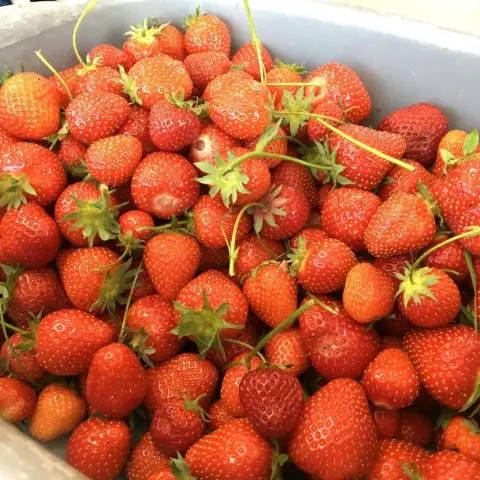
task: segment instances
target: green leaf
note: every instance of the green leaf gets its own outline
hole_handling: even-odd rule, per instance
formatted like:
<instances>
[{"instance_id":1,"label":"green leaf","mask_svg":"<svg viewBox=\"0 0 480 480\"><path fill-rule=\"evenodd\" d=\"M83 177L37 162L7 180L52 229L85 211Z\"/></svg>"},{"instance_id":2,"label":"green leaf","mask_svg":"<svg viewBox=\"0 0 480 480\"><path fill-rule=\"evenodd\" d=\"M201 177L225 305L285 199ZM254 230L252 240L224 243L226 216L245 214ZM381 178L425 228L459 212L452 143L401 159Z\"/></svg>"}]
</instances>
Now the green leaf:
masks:
<instances>
[{"instance_id":1,"label":"green leaf","mask_svg":"<svg viewBox=\"0 0 480 480\"><path fill-rule=\"evenodd\" d=\"M282 121L281 119L274 124L267 128L260 137L257 142L255 150L259 152L263 152L270 142L276 137L278 133L278 129Z\"/></svg>"},{"instance_id":2,"label":"green leaf","mask_svg":"<svg viewBox=\"0 0 480 480\"><path fill-rule=\"evenodd\" d=\"M472 255L466 250L464 250L464 254L466 262L470 276L474 292L473 303L473 313L472 311L473 319L473 325L477 333L478 331L478 312L477 297L478 281L475 270L473 264Z\"/></svg>"},{"instance_id":3,"label":"green leaf","mask_svg":"<svg viewBox=\"0 0 480 480\"><path fill-rule=\"evenodd\" d=\"M284 108L280 111L273 114L273 119L281 119L283 125L289 125L291 135L295 137L302 126L306 125L310 117L309 113L311 112L314 95L313 93L306 97L304 97L304 87L302 87L297 90L295 97L289 90L284 89L281 103Z\"/></svg>"},{"instance_id":4,"label":"green leaf","mask_svg":"<svg viewBox=\"0 0 480 480\"><path fill-rule=\"evenodd\" d=\"M463 145L463 155L465 156L473 154L477 148L479 144L479 133L478 129L474 129L466 138Z\"/></svg>"}]
</instances>

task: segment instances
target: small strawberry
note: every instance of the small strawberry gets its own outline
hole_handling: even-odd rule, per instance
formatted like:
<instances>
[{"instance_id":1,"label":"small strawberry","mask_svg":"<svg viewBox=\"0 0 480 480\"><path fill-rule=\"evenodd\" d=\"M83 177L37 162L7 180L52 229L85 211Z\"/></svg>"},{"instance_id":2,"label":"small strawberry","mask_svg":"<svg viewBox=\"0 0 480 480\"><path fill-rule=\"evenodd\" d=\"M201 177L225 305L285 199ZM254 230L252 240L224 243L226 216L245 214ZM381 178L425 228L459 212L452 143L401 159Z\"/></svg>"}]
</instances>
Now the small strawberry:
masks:
<instances>
[{"instance_id":1,"label":"small strawberry","mask_svg":"<svg viewBox=\"0 0 480 480\"><path fill-rule=\"evenodd\" d=\"M338 104L330 101L328 102L319 104L312 111L313 115L320 115L328 117L342 121L344 120L345 114ZM312 116L308 119L307 128L307 134L310 140L313 141L324 142L330 130L316 119L314 116ZM338 126L339 122L337 122L324 118L322 119L335 126Z\"/></svg>"},{"instance_id":2,"label":"small strawberry","mask_svg":"<svg viewBox=\"0 0 480 480\"><path fill-rule=\"evenodd\" d=\"M69 134L59 142L60 147L58 152L58 156L61 161L64 168L68 173L75 177L84 177L87 173L84 165L84 161L88 146L86 145Z\"/></svg>"},{"instance_id":3,"label":"small strawberry","mask_svg":"<svg viewBox=\"0 0 480 480\"><path fill-rule=\"evenodd\" d=\"M43 442L52 441L72 431L81 423L85 416L86 412L86 401L71 389L59 384L52 383L48 385L41 391L29 426L30 434L36 439Z\"/></svg>"},{"instance_id":4,"label":"small strawberry","mask_svg":"<svg viewBox=\"0 0 480 480\"><path fill-rule=\"evenodd\" d=\"M69 464L93 480L113 480L117 478L127 460L131 438L130 430L124 422L113 420L97 418L90 418L78 426L71 435L67 444L66 459Z\"/></svg>"},{"instance_id":5,"label":"small strawberry","mask_svg":"<svg viewBox=\"0 0 480 480\"><path fill-rule=\"evenodd\" d=\"M195 87L202 92L213 79L228 72L231 67L231 63L228 57L223 52L210 51L206 52L194 53L187 56L184 61L187 70L192 80Z\"/></svg>"},{"instance_id":6,"label":"small strawberry","mask_svg":"<svg viewBox=\"0 0 480 480\"><path fill-rule=\"evenodd\" d=\"M282 98L285 90L286 91L290 92L294 98L300 86L298 85L270 85L273 84L297 84L303 82L301 74L305 72L305 70L302 65L294 64L287 64L277 59L276 59L272 68L267 72L266 79L269 91L273 98L274 104L276 109L282 109Z\"/></svg>"},{"instance_id":7,"label":"small strawberry","mask_svg":"<svg viewBox=\"0 0 480 480\"><path fill-rule=\"evenodd\" d=\"M281 138L286 136L286 132L279 126L277 128L275 137L264 146L262 145L262 150L267 153L282 155L290 155L288 151L288 142L286 138ZM257 149L257 145L259 142L263 142L263 135L244 140L242 145L247 149L252 151ZM274 157L262 157L263 160L267 165L270 170L282 163L282 160ZM290 162L286 162L289 165L300 166Z\"/></svg>"},{"instance_id":8,"label":"small strawberry","mask_svg":"<svg viewBox=\"0 0 480 480\"><path fill-rule=\"evenodd\" d=\"M252 76L255 80L260 81L261 75L257 50L253 42L249 42L242 45L236 52L231 59L232 65L244 68L241 70ZM261 60L266 74L274 67L274 62L268 50L262 45L260 45L260 52Z\"/></svg>"},{"instance_id":9,"label":"small strawberry","mask_svg":"<svg viewBox=\"0 0 480 480\"><path fill-rule=\"evenodd\" d=\"M156 150L156 148L152 141L149 130L149 124L150 112L144 108L138 105L131 105L129 115L127 119L116 133L124 135L130 135L136 137L142 144L144 154L148 154Z\"/></svg>"},{"instance_id":10,"label":"small strawberry","mask_svg":"<svg viewBox=\"0 0 480 480\"><path fill-rule=\"evenodd\" d=\"M140 210L129 210L121 215L118 219L118 222L120 226L120 232L125 239L130 238L133 240L146 241L151 233L148 228L154 227L154 221L151 215Z\"/></svg>"},{"instance_id":11,"label":"small strawberry","mask_svg":"<svg viewBox=\"0 0 480 480\"><path fill-rule=\"evenodd\" d=\"M146 432L138 442L133 450L126 467L126 476L128 480L148 480L153 473L165 468L169 467L169 458L161 453L157 448L153 442L150 432Z\"/></svg>"},{"instance_id":12,"label":"small strawberry","mask_svg":"<svg viewBox=\"0 0 480 480\"><path fill-rule=\"evenodd\" d=\"M290 245L293 250L298 249L299 245L299 239L303 238L302 243L304 240L306 248L308 248L316 244L322 244L325 239L329 238L327 234L322 230L318 227L309 227L303 229L292 237L290 240Z\"/></svg>"},{"instance_id":13,"label":"small strawberry","mask_svg":"<svg viewBox=\"0 0 480 480\"><path fill-rule=\"evenodd\" d=\"M400 414L398 410L388 410L380 408L374 408L372 412L373 419L375 423L376 430L378 439L392 439L397 438L399 432L400 424Z\"/></svg>"},{"instance_id":14,"label":"small strawberry","mask_svg":"<svg viewBox=\"0 0 480 480\"><path fill-rule=\"evenodd\" d=\"M475 461L480 463L480 432L478 426L475 422L471 420L463 419L464 425L466 428L462 429L456 441L456 447L461 454ZM445 431L445 435L447 435L447 431Z\"/></svg>"},{"instance_id":15,"label":"small strawberry","mask_svg":"<svg viewBox=\"0 0 480 480\"><path fill-rule=\"evenodd\" d=\"M4 377L0 379L0 419L13 423L21 422L30 417L34 410L37 398L35 390L26 383L13 377Z\"/></svg>"},{"instance_id":16,"label":"small strawberry","mask_svg":"<svg viewBox=\"0 0 480 480\"><path fill-rule=\"evenodd\" d=\"M184 36L181 31L174 26L169 23L163 25L163 29L159 37L157 37L160 45L161 52L173 58L174 59L183 61L185 59L186 53L184 45Z\"/></svg>"},{"instance_id":17,"label":"small strawberry","mask_svg":"<svg viewBox=\"0 0 480 480\"><path fill-rule=\"evenodd\" d=\"M88 54L88 56L93 62L97 58L96 65L99 67L110 67L116 70L121 65L127 72L135 62L135 58L128 52L110 44L101 44L92 48Z\"/></svg>"},{"instance_id":18,"label":"small strawberry","mask_svg":"<svg viewBox=\"0 0 480 480\"><path fill-rule=\"evenodd\" d=\"M480 463L474 461L458 453L449 450L446 450L436 453L423 460L420 468L422 480L475 480L480 478Z\"/></svg>"},{"instance_id":19,"label":"small strawberry","mask_svg":"<svg viewBox=\"0 0 480 480\"><path fill-rule=\"evenodd\" d=\"M209 426L212 431L215 430L232 421L236 418L230 414L224 402L220 399L211 405L209 412Z\"/></svg>"},{"instance_id":20,"label":"small strawberry","mask_svg":"<svg viewBox=\"0 0 480 480\"><path fill-rule=\"evenodd\" d=\"M400 422L399 439L407 441L420 446L424 446L430 444L433 436L433 426L431 420L425 415L421 413L413 411L404 410L400 412Z\"/></svg>"}]
</instances>

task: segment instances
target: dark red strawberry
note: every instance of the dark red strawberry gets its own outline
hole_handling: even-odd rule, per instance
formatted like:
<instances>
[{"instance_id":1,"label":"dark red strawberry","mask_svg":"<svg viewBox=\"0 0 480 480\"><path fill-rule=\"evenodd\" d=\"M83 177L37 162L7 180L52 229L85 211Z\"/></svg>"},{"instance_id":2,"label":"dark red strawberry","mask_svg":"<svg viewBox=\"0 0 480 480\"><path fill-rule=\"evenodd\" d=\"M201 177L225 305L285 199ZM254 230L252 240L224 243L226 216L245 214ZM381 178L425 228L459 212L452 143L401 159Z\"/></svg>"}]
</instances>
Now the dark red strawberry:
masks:
<instances>
[{"instance_id":1,"label":"dark red strawberry","mask_svg":"<svg viewBox=\"0 0 480 480\"><path fill-rule=\"evenodd\" d=\"M425 446L431 443L433 435L433 426L431 421L427 415L414 411L404 410L400 412L400 420L399 439L407 441L420 446Z\"/></svg>"},{"instance_id":2,"label":"dark red strawberry","mask_svg":"<svg viewBox=\"0 0 480 480\"><path fill-rule=\"evenodd\" d=\"M21 422L30 417L34 410L37 400L37 396L33 388L23 381L13 377L4 377L0 379L0 419L13 423Z\"/></svg>"},{"instance_id":3,"label":"dark red strawberry","mask_svg":"<svg viewBox=\"0 0 480 480\"><path fill-rule=\"evenodd\" d=\"M381 408L373 408L372 414L376 429L378 439L392 439L397 438L399 432L400 420L400 414L398 410L388 410Z\"/></svg>"}]
</instances>

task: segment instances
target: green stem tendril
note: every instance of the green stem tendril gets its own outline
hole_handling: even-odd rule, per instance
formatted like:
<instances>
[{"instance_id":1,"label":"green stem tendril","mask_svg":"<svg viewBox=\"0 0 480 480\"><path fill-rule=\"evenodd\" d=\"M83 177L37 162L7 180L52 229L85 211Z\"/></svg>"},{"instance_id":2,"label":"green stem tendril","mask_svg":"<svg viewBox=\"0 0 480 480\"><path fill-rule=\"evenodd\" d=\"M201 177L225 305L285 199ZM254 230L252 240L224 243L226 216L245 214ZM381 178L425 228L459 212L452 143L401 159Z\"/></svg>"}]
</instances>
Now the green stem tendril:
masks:
<instances>
[{"instance_id":1,"label":"green stem tendril","mask_svg":"<svg viewBox=\"0 0 480 480\"><path fill-rule=\"evenodd\" d=\"M339 124L346 125L349 123L337 118L326 115L313 113L306 111L300 112L283 111L279 111L274 111L273 113L274 115L295 116L295 115L300 116L306 116L317 119L321 119L331 121Z\"/></svg>"},{"instance_id":2,"label":"green stem tendril","mask_svg":"<svg viewBox=\"0 0 480 480\"><path fill-rule=\"evenodd\" d=\"M161 233L171 228L173 228L177 226L187 225L189 224L189 220L182 220L174 222L158 226L152 227L142 227L135 229L139 232L144 231L150 231L153 233Z\"/></svg>"},{"instance_id":3,"label":"green stem tendril","mask_svg":"<svg viewBox=\"0 0 480 480\"><path fill-rule=\"evenodd\" d=\"M79 53L77 45L77 34L80 26L84 19L93 9L98 0L90 0L78 19L76 23L74 28L72 37L73 45L73 49L77 58L79 62L83 67L87 66L85 62Z\"/></svg>"},{"instance_id":4,"label":"green stem tendril","mask_svg":"<svg viewBox=\"0 0 480 480\"><path fill-rule=\"evenodd\" d=\"M4 320L4 324L6 328L20 334L24 334L27 333L26 331L5 321Z\"/></svg>"},{"instance_id":5,"label":"green stem tendril","mask_svg":"<svg viewBox=\"0 0 480 480\"><path fill-rule=\"evenodd\" d=\"M59 81L64 88L68 95L71 101L72 99L73 101L73 96L71 91L68 86L68 85L58 72L46 59L43 55L40 49L34 52L36 55L52 73Z\"/></svg>"},{"instance_id":6,"label":"green stem tendril","mask_svg":"<svg viewBox=\"0 0 480 480\"><path fill-rule=\"evenodd\" d=\"M242 346L248 350L252 350L255 348L254 347L244 342L238 340L227 338L223 340L223 342L228 343L234 344ZM257 352L257 356L261 359L264 364L268 363L267 362L266 358L264 356L261 352Z\"/></svg>"},{"instance_id":7,"label":"green stem tendril","mask_svg":"<svg viewBox=\"0 0 480 480\"><path fill-rule=\"evenodd\" d=\"M271 142L273 142L276 140L281 140L285 139L302 147L306 147L306 144L295 137L290 136L286 135L281 135L283 136L277 136L272 138Z\"/></svg>"},{"instance_id":8,"label":"green stem tendril","mask_svg":"<svg viewBox=\"0 0 480 480\"><path fill-rule=\"evenodd\" d=\"M266 83L266 71L263 62L261 54L261 42L257 35L252 16L248 0L244 0L244 5L248 20L252 36L252 43L256 51L259 65L260 77L261 83L265 85Z\"/></svg>"}]
</instances>

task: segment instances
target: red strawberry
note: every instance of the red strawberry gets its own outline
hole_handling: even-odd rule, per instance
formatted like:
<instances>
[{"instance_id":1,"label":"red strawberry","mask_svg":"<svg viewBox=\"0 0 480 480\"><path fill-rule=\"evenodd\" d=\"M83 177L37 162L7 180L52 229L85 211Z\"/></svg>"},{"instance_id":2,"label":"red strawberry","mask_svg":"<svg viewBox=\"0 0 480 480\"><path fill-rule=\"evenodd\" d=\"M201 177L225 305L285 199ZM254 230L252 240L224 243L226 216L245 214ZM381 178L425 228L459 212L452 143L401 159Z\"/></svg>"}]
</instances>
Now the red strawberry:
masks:
<instances>
[{"instance_id":1,"label":"red strawberry","mask_svg":"<svg viewBox=\"0 0 480 480\"><path fill-rule=\"evenodd\" d=\"M146 269L157 291L162 298L168 301L174 300L180 291L194 276L199 267L200 261L200 251L198 243L195 239L190 236L175 232L166 232L153 237L146 243L144 258Z\"/></svg>"},{"instance_id":2,"label":"red strawberry","mask_svg":"<svg viewBox=\"0 0 480 480\"><path fill-rule=\"evenodd\" d=\"M258 55L256 48L252 42L249 42L242 45L232 57L232 65L236 66L243 67L242 71L247 73L252 76L255 80L260 81L260 71ZM260 45L260 53L262 62L267 74L274 66L274 62L268 50L262 45Z\"/></svg>"},{"instance_id":3,"label":"red strawberry","mask_svg":"<svg viewBox=\"0 0 480 480\"><path fill-rule=\"evenodd\" d=\"M129 210L121 215L118 219L121 234L125 237L131 236L133 239L145 241L150 235L151 233L148 229L142 230L147 227L154 227L154 221L151 215L140 210Z\"/></svg>"},{"instance_id":4,"label":"red strawberry","mask_svg":"<svg viewBox=\"0 0 480 480\"><path fill-rule=\"evenodd\" d=\"M318 199L318 205L317 205L319 212L321 212L323 208L324 202L325 201L327 196L333 189L334 188L332 182L328 182L328 183L323 185L319 188L317 193ZM318 221L319 225L317 226L320 226L320 220Z\"/></svg>"},{"instance_id":5,"label":"red strawberry","mask_svg":"<svg viewBox=\"0 0 480 480\"><path fill-rule=\"evenodd\" d=\"M147 296L153 295L158 292L156 292L155 287L151 279L148 274L147 269L140 265L142 259L134 259L131 264L132 268L137 270L141 267L141 270L138 276L135 288L132 294L132 300L134 301L138 300Z\"/></svg>"},{"instance_id":6,"label":"red strawberry","mask_svg":"<svg viewBox=\"0 0 480 480\"><path fill-rule=\"evenodd\" d=\"M59 76L62 78L69 88L70 92L74 91L77 80L78 79L77 72L82 66L78 64L72 67L62 70L58 72ZM49 83L50 81L56 89L58 96L59 94L60 104L63 109L68 105L71 100L70 96L64 86L59 80L56 75L51 75L48 79Z\"/></svg>"},{"instance_id":7,"label":"red strawberry","mask_svg":"<svg viewBox=\"0 0 480 480\"><path fill-rule=\"evenodd\" d=\"M2 128L0 126L0 154L1 154L3 150L13 145L19 141L19 140L15 138L9 134Z\"/></svg>"},{"instance_id":8,"label":"red strawberry","mask_svg":"<svg viewBox=\"0 0 480 480\"><path fill-rule=\"evenodd\" d=\"M290 245L292 249L296 250L299 246L298 241L302 237L306 247L308 248L314 245L319 244L323 244L324 240L328 238L328 235L324 231L319 228L313 228L305 228L293 236L290 240Z\"/></svg>"},{"instance_id":9,"label":"red strawberry","mask_svg":"<svg viewBox=\"0 0 480 480\"><path fill-rule=\"evenodd\" d=\"M126 135L130 135L135 137L142 143L144 155L153 152L156 148L152 141L149 130L149 124L150 112L141 106L135 105L131 105L129 115L127 119L116 133Z\"/></svg>"},{"instance_id":10,"label":"red strawberry","mask_svg":"<svg viewBox=\"0 0 480 480\"><path fill-rule=\"evenodd\" d=\"M446 450L436 453L424 460L420 469L423 480L475 480L480 478L480 463L474 461L458 453L449 450Z\"/></svg>"},{"instance_id":11,"label":"red strawberry","mask_svg":"<svg viewBox=\"0 0 480 480\"><path fill-rule=\"evenodd\" d=\"M142 157L143 148L139 139L129 135L116 135L94 142L88 149L85 158L85 165L92 176L96 180L111 187L115 187L126 183L132 176L135 169Z\"/></svg>"},{"instance_id":12,"label":"red strawberry","mask_svg":"<svg viewBox=\"0 0 480 480\"><path fill-rule=\"evenodd\" d=\"M350 379L336 379L327 384L308 399L299 421L289 440L288 450L290 458L301 470L326 480L332 479L362 477L367 476L372 468L378 452L378 444L375 431L375 427L369 409L365 393L360 384Z\"/></svg>"},{"instance_id":13,"label":"red strawberry","mask_svg":"<svg viewBox=\"0 0 480 480\"><path fill-rule=\"evenodd\" d=\"M312 113L315 115L322 115L343 121L345 116L345 115L341 107L336 103L330 101L328 102L319 104L313 109ZM329 133L329 129L321 123L313 116L308 119L307 128L307 133L310 140L314 141L323 142ZM327 121L335 126L339 126L339 122L323 119Z\"/></svg>"},{"instance_id":14,"label":"red strawberry","mask_svg":"<svg viewBox=\"0 0 480 480\"><path fill-rule=\"evenodd\" d=\"M365 233L365 243L369 252L376 257L390 257L414 252L426 246L432 241L436 231L435 220L424 200L413 194L399 193L390 198L381 205L371 219ZM403 235L397 235L400 230Z\"/></svg>"},{"instance_id":15,"label":"red strawberry","mask_svg":"<svg viewBox=\"0 0 480 480\"><path fill-rule=\"evenodd\" d=\"M110 44L101 44L92 48L88 54L89 59L93 61L97 59L95 64L99 67L110 67L116 69L121 65L127 72L135 62L135 58L128 52Z\"/></svg>"},{"instance_id":16,"label":"red strawberry","mask_svg":"<svg viewBox=\"0 0 480 480\"><path fill-rule=\"evenodd\" d=\"M117 478L127 460L131 437L130 430L124 422L113 420L97 418L90 418L78 426L69 438L67 445L66 459L69 464L93 480L113 480Z\"/></svg>"},{"instance_id":17,"label":"red strawberry","mask_svg":"<svg viewBox=\"0 0 480 480\"><path fill-rule=\"evenodd\" d=\"M211 405L209 412L209 426L212 431L215 430L232 421L236 419L229 412L224 402L220 399Z\"/></svg>"},{"instance_id":18,"label":"red strawberry","mask_svg":"<svg viewBox=\"0 0 480 480\"><path fill-rule=\"evenodd\" d=\"M291 375L286 371L275 368L263 368L251 371L244 376L240 384L240 399L247 418L255 429L264 437L279 438L289 434L296 426L303 407L303 391L300 383L296 377Z\"/></svg>"},{"instance_id":19,"label":"red strawberry","mask_svg":"<svg viewBox=\"0 0 480 480\"><path fill-rule=\"evenodd\" d=\"M391 113L380 122L379 127L380 130L394 133L402 135L407 140L407 147L405 156L416 160L423 165L430 165L434 160L439 142L447 132L447 120L443 113L435 106L427 103L418 103L405 107L401 108Z\"/></svg>"},{"instance_id":20,"label":"red strawberry","mask_svg":"<svg viewBox=\"0 0 480 480\"><path fill-rule=\"evenodd\" d=\"M328 235L344 242L354 251L360 251L365 250L365 242L364 240L365 232L371 219L381 204L381 202L377 195L366 191L354 188L340 188L332 191L326 196L321 214L321 224L322 228Z\"/></svg>"},{"instance_id":21,"label":"red strawberry","mask_svg":"<svg viewBox=\"0 0 480 480\"><path fill-rule=\"evenodd\" d=\"M203 91L207 87L208 83L218 76L222 75L228 72L231 67L231 63L229 59L224 53L213 51L206 51L208 52L194 53L189 55L184 59L185 66L192 80L194 85L199 91Z\"/></svg>"},{"instance_id":22,"label":"red strawberry","mask_svg":"<svg viewBox=\"0 0 480 480\"><path fill-rule=\"evenodd\" d=\"M456 447L461 454L475 461L480 462L480 434L478 426L475 422L465 419L462 420L464 426L466 427L461 430L459 435L456 440ZM446 437L448 428L445 432Z\"/></svg>"},{"instance_id":23,"label":"red strawberry","mask_svg":"<svg viewBox=\"0 0 480 480\"><path fill-rule=\"evenodd\" d=\"M353 318L360 323L366 324L374 322L391 313L394 308L395 302L395 286L388 274L369 263L363 262L354 266L348 273L345 283L343 294L343 304L348 314Z\"/></svg>"},{"instance_id":24,"label":"red strawberry","mask_svg":"<svg viewBox=\"0 0 480 480\"><path fill-rule=\"evenodd\" d=\"M23 72L14 75L7 79L0 88L0 127L9 134L17 138L28 140L42 140L46 137L53 134L58 130L60 121L60 98L54 85L44 77L36 73L28 72Z\"/></svg>"},{"instance_id":25,"label":"red strawberry","mask_svg":"<svg viewBox=\"0 0 480 480\"><path fill-rule=\"evenodd\" d=\"M81 68L76 71L77 78L73 86L73 94L75 97L86 93L91 93L101 91L121 95L122 93L122 86L120 82L121 78L118 68L113 68L105 66L102 67L94 65Z\"/></svg>"},{"instance_id":26,"label":"red strawberry","mask_svg":"<svg viewBox=\"0 0 480 480\"><path fill-rule=\"evenodd\" d=\"M72 431L81 423L85 416L86 412L86 401L71 389L59 384L52 383L48 385L41 391L29 426L30 434L36 439L43 442L52 441Z\"/></svg>"},{"instance_id":27,"label":"red strawberry","mask_svg":"<svg viewBox=\"0 0 480 480\"><path fill-rule=\"evenodd\" d=\"M58 156L62 163L65 170L73 176L76 177L83 177L86 173L84 166L84 161L88 146L86 145L69 134L63 139L59 141L60 149L59 147Z\"/></svg>"},{"instance_id":28,"label":"red strawberry","mask_svg":"<svg viewBox=\"0 0 480 480\"><path fill-rule=\"evenodd\" d=\"M194 206L199 194L199 184L195 180L197 173L195 169L183 156L173 153L155 152L148 155L139 163L133 175L131 187L131 191L134 202L139 209L165 219L182 214L188 208Z\"/></svg>"},{"instance_id":29,"label":"red strawberry","mask_svg":"<svg viewBox=\"0 0 480 480\"><path fill-rule=\"evenodd\" d=\"M473 328L461 325L456 325L428 330L413 330L407 333L404 338L404 349L415 367L422 383L428 393L434 397L439 403L454 409L461 409L475 390L475 386L480 369L480 342Z\"/></svg>"},{"instance_id":30,"label":"red strawberry","mask_svg":"<svg viewBox=\"0 0 480 480\"><path fill-rule=\"evenodd\" d=\"M26 383L13 377L4 377L0 379L0 419L13 423L21 422L30 417L34 410L37 399L35 390Z\"/></svg>"},{"instance_id":31,"label":"red strawberry","mask_svg":"<svg viewBox=\"0 0 480 480\"><path fill-rule=\"evenodd\" d=\"M106 137L110 136L116 132L127 119L129 114L129 106L127 101L119 95L107 92L99 91L80 95L70 102L66 110L66 117L72 136L81 142L89 144Z\"/></svg>"},{"instance_id":32,"label":"red strawberry","mask_svg":"<svg viewBox=\"0 0 480 480\"><path fill-rule=\"evenodd\" d=\"M16 209L9 210L0 220L0 249L4 258L4 262L10 265L20 264L28 268L36 268L45 266L55 258L60 248L61 240L57 225L53 219L47 214L43 208L34 203L27 203Z\"/></svg>"},{"instance_id":33,"label":"red strawberry","mask_svg":"<svg viewBox=\"0 0 480 480\"><path fill-rule=\"evenodd\" d=\"M126 468L126 476L128 480L147 480L154 473L164 468L169 467L169 458L161 453L157 448L153 442L150 432L146 432L136 445L132 452Z\"/></svg>"},{"instance_id":34,"label":"red strawberry","mask_svg":"<svg viewBox=\"0 0 480 480\"><path fill-rule=\"evenodd\" d=\"M392 440L383 440L379 442L379 453L369 477L370 480L409 480L402 467L404 465L408 467L412 464L420 466L424 460L428 458L429 453L427 451L409 442L391 439Z\"/></svg>"},{"instance_id":35,"label":"red strawberry","mask_svg":"<svg viewBox=\"0 0 480 480\"><path fill-rule=\"evenodd\" d=\"M263 149L264 152L269 153L283 155L290 155L288 151L288 142L286 138L273 138ZM256 149L259 140L262 136L244 140L242 145L247 149L252 151ZM274 157L262 157L263 160L267 165L269 169L276 167L282 162L282 160ZM277 128L276 137L285 137L286 133L281 127ZM289 165L300 166L290 162L285 162ZM298 174L294 174L293 177L296 178ZM300 175L301 179L304 175ZM290 175L288 175L289 179Z\"/></svg>"},{"instance_id":36,"label":"red strawberry","mask_svg":"<svg viewBox=\"0 0 480 480\"><path fill-rule=\"evenodd\" d=\"M154 348L154 352L149 354L149 359L153 362L161 362L177 354L183 344L177 337L169 332L178 324L177 315L171 303L164 300L158 295L151 295L142 298L133 303L128 312L126 324L128 329L134 334L141 334L142 328L148 336L145 342L145 348Z\"/></svg>"},{"instance_id":37,"label":"red strawberry","mask_svg":"<svg viewBox=\"0 0 480 480\"><path fill-rule=\"evenodd\" d=\"M285 90L291 93L294 98L300 86L295 85L277 86L271 85L269 84L281 83L279 84L301 83L303 80L300 74L304 72L303 66L295 64L291 65L283 63L277 59L274 63L274 66L267 72L266 79L268 85L268 89L273 98L274 104L276 109L282 109L282 99Z\"/></svg>"},{"instance_id":38,"label":"red strawberry","mask_svg":"<svg viewBox=\"0 0 480 480\"><path fill-rule=\"evenodd\" d=\"M183 61L186 55L184 44L184 37L181 31L174 26L170 24L164 24L160 36L157 38L159 42L161 52L177 60Z\"/></svg>"},{"instance_id":39,"label":"red strawberry","mask_svg":"<svg viewBox=\"0 0 480 480\"><path fill-rule=\"evenodd\" d=\"M333 153L336 149L335 157L337 165L344 167L341 174L352 182L354 186L368 190L373 190L383 179L392 166L389 162L355 145L338 134L330 132L328 136L330 148ZM405 140L402 136L392 133L378 131L364 127L355 125L344 125L337 128L344 133L381 152L389 155L395 158L401 158L404 154L406 146Z\"/></svg>"},{"instance_id":40,"label":"red strawberry","mask_svg":"<svg viewBox=\"0 0 480 480\"><path fill-rule=\"evenodd\" d=\"M63 309L47 315L39 322L36 334L36 359L42 368L55 375L77 375L87 370L96 351L102 347L109 344L112 340L113 331L107 323L101 321L92 315L78 310L70 309Z\"/></svg>"},{"instance_id":41,"label":"red strawberry","mask_svg":"<svg viewBox=\"0 0 480 480\"><path fill-rule=\"evenodd\" d=\"M375 424L378 439L392 439L397 438L399 432L400 424L400 414L398 410L387 410L380 408L374 408L372 413Z\"/></svg>"},{"instance_id":42,"label":"red strawberry","mask_svg":"<svg viewBox=\"0 0 480 480\"><path fill-rule=\"evenodd\" d=\"M390 276L394 283L396 288L400 285L401 281L397 276L397 274L403 274L408 263L412 264L414 260L413 255L409 254L380 258L375 258L373 265L378 268L382 270Z\"/></svg>"},{"instance_id":43,"label":"red strawberry","mask_svg":"<svg viewBox=\"0 0 480 480\"><path fill-rule=\"evenodd\" d=\"M412 411L405 410L400 412L400 423L399 438L417 445L424 446L430 444L433 436L433 428L431 420L425 415L421 413Z\"/></svg>"},{"instance_id":44,"label":"red strawberry","mask_svg":"<svg viewBox=\"0 0 480 480\"><path fill-rule=\"evenodd\" d=\"M300 330L303 341L315 370L328 379L343 377L357 378L361 376L368 365L380 351L380 340L374 329L367 330L361 325L348 316L340 302L329 297L322 296L318 299L328 307L338 313L333 313L326 310L320 305L313 305L299 317Z\"/></svg>"},{"instance_id":45,"label":"red strawberry","mask_svg":"<svg viewBox=\"0 0 480 480\"><path fill-rule=\"evenodd\" d=\"M312 107L331 101L337 103L340 107L346 111L346 121L354 123L360 123L370 115L372 107L371 100L367 90L358 76L355 72L345 65L338 63L331 62L321 66L309 73L305 79L305 83L315 83L319 86L309 86L305 87L305 96L313 95Z\"/></svg>"},{"instance_id":46,"label":"red strawberry","mask_svg":"<svg viewBox=\"0 0 480 480\"><path fill-rule=\"evenodd\" d=\"M0 174L2 178L0 184L0 191L2 195L0 206L11 206L18 207L25 199L33 201L42 206L50 205L56 200L66 185L66 176L58 156L49 150L39 145L32 143L18 142L0 152Z\"/></svg>"},{"instance_id":47,"label":"red strawberry","mask_svg":"<svg viewBox=\"0 0 480 480\"><path fill-rule=\"evenodd\" d=\"M188 17L185 21L186 32L184 38L184 42L185 48L188 54L198 53L212 51L224 53L228 58L230 55L230 47L231 43L230 32L226 24L216 16L212 15L202 15L197 8L196 15Z\"/></svg>"}]
</instances>

